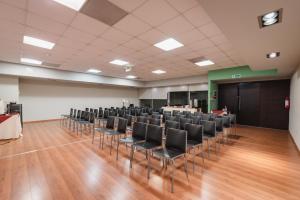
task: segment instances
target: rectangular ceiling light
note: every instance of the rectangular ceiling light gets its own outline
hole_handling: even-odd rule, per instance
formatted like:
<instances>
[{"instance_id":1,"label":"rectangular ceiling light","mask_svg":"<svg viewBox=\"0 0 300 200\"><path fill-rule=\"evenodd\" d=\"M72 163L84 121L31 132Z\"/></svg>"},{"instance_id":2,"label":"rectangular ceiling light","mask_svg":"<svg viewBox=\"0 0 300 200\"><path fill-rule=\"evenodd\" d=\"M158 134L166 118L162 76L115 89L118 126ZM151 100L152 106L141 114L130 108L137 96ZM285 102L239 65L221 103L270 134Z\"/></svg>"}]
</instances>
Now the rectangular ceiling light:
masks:
<instances>
[{"instance_id":1,"label":"rectangular ceiling light","mask_svg":"<svg viewBox=\"0 0 300 200\"><path fill-rule=\"evenodd\" d=\"M87 0L52 0L63 5L70 8L75 10L78 11L79 11L86 1Z\"/></svg>"},{"instance_id":2,"label":"rectangular ceiling light","mask_svg":"<svg viewBox=\"0 0 300 200\"><path fill-rule=\"evenodd\" d=\"M203 60L201 61L195 63L195 64L202 67L202 66L206 66L216 64L210 60Z\"/></svg>"},{"instance_id":3,"label":"rectangular ceiling light","mask_svg":"<svg viewBox=\"0 0 300 200\"><path fill-rule=\"evenodd\" d=\"M55 43L50 42L43 40L28 36L24 36L23 39L23 43L26 44L42 48L48 49L52 49L55 45Z\"/></svg>"},{"instance_id":4,"label":"rectangular ceiling light","mask_svg":"<svg viewBox=\"0 0 300 200\"><path fill-rule=\"evenodd\" d=\"M158 43L154 44L154 46L159 48L165 51L169 51L180 47L184 46L184 45L172 38L168 38L170 39L167 39Z\"/></svg>"},{"instance_id":5,"label":"rectangular ceiling light","mask_svg":"<svg viewBox=\"0 0 300 200\"><path fill-rule=\"evenodd\" d=\"M122 66L125 65L129 64L129 62L118 59L114 59L116 60L110 61L111 64L120 65Z\"/></svg>"},{"instance_id":6,"label":"rectangular ceiling light","mask_svg":"<svg viewBox=\"0 0 300 200\"><path fill-rule=\"evenodd\" d=\"M89 73L95 73L96 74L102 72L100 70L94 69L90 69L86 71Z\"/></svg>"},{"instance_id":7,"label":"rectangular ceiling light","mask_svg":"<svg viewBox=\"0 0 300 200\"><path fill-rule=\"evenodd\" d=\"M34 59L28 58L21 58L21 62L24 63L37 65L41 65L42 63L42 61Z\"/></svg>"},{"instance_id":8,"label":"rectangular ceiling light","mask_svg":"<svg viewBox=\"0 0 300 200\"><path fill-rule=\"evenodd\" d=\"M166 73L166 71L160 70L156 70L154 71L151 72L157 74L162 74Z\"/></svg>"},{"instance_id":9,"label":"rectangular ceiling light","mask_svg":"<svg viewBox=\"0 0 300 200\"><path fill-rule=\"evenodd\" d=\"M133 75L129 75L127 76L126 77L126 78L131 79L136 79L137 77Z\"/></svg>"}]
</instances>

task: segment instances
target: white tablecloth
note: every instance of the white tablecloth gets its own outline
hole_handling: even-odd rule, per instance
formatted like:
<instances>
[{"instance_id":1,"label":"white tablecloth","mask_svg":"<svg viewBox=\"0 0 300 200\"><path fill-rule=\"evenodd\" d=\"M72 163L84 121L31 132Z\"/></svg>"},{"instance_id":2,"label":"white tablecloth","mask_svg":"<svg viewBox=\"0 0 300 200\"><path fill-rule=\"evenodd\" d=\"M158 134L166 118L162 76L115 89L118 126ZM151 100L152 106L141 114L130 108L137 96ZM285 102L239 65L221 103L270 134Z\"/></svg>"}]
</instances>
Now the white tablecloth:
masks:
<instances>
[{"instance_id":1,"label":"white tablecloth","mask_svg":"<svg viewBox=\"0 0 300 200\"><path fill-rule=\"evenodd\" d=\"M0 123L0 139L8 139L19 138L21 135L22 137L22 129L20 119L20 115L18 114L14 114L16 115L13 115L9 118L4 121L5 122Z\"/></svg>"},{"instance_id":2,"label":"white tablecloth","mask_svg":"<svg viewBox=\"0 0 300 200\"><path fill-rule=\"evenodd\" d=\"M163 107L161 108L165 111L170 111L177 110L181 112L184 111L190 111L192 113L197 112L197 109L193 108L183 108L169 107Z\"/></svg>"}]
</instances>

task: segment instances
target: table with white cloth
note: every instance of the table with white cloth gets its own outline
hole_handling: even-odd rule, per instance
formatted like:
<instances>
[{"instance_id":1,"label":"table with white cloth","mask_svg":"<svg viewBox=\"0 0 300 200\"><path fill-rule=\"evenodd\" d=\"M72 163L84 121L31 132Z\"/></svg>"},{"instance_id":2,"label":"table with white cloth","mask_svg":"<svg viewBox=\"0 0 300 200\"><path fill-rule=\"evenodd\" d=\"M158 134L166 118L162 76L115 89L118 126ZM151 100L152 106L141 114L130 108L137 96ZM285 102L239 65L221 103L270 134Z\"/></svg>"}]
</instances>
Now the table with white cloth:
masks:
<instances>
[{"instance_id":1,"label":"table with white cloth","mask_svg":"<svg viewBox=\"0 0 300 200\"><path fill-rule=\"evenodd\" d=\"M22 136L22 128L19 114L10 114L8 115L0 115L0 140L9 139L20 138L18 137Z\"/></svg>"},{"instance_id":2,"label":"table with white cloth","mask_svg":"<svg viewBox=\"0 0 300 200\"><path fill-rule=\"evenodd\" d=\"M169 111L173 112L173 110L180 111L178 112L188 111L192 113L197 112L197 109L195 108L187 108L173 107L163 107L161 108L165 111Z\"/></svg>"}]
</instances>

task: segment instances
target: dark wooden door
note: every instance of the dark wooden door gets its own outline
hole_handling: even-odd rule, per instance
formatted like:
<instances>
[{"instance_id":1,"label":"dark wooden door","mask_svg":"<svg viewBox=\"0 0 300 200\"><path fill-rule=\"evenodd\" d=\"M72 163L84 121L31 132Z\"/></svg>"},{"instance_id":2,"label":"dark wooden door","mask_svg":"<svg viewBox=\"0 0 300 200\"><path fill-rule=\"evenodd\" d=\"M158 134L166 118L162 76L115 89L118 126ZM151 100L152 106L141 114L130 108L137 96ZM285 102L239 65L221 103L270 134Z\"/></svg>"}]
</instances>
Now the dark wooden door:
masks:
<instances>
[{"instance_id":1,"label":"dark wooden door","mask_svg":"<svg viewBox=\"0 0 300 200\"><path fill-rule=\"evenodd\" d=\"M260 84L255 82L256 83L240 83L239 86L239 108L237 113L237 117L238 123L245 125L258 126L260 125Z\"/></svg>"},{"instance_id":2,"label":"dark wooden door","mask_svg":"<svg viewBox=\"0 0 300 200\"><path fill-rule=\"evenodd\" d=\"M219 85L218 92L218 109L220 110L226 107L227 107L228 111L229 111L232 113L237 113L238 109L238 84L221 84L223 85Z\"/></svg>"}]
</instances>

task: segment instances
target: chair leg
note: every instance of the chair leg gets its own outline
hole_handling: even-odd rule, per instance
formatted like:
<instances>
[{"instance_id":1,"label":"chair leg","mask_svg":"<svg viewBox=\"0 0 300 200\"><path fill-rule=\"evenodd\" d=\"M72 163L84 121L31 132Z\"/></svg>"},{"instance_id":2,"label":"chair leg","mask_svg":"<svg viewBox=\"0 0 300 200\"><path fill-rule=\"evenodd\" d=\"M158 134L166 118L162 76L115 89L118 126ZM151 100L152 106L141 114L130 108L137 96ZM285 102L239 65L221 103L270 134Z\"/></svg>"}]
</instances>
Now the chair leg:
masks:
<instances>
[{"instance_id":1,"label":"chair leg","mask_svg":"<svg viewBox=\"0 0 300 200\"><path fill-rule=\"evenodd\" d=\"M195 147L193 147L193 172L194 174L195 166L195 157L196 155L195 151Z\"/></svg>"},{"instance_id":2,"label":"chair leg","mask_svg":"<svg viewBox=\"0 0 300 200\"><path fill-rule=\"evenodd\" d=\"M208 158L210 158L210 146L209 139L207 140L208 148Z\"/></svg>"},{"instance_id":3,"label":"chair leg","mask_svg":"<svg viewBox=\"0 0 300 200\"><path fill-rule=\"evenodd\" d=\"M175 167L175 163L172 159L171 161L172 163L173 168L172 166L172 170L171 185L171 192L174 193L174 181Z\"/></svg>"},{"instance_id":4,"label":"chair leg","mask_svg":"<svg viewBox=\"0 0 300 200\"><path fill-rule=\"evenodd\" d=\"M185 153L184 158L184 166L187 179L189 182L188 172L188 168L186 155Z\"/></svg>"},{"instance_id":5,"label":"chair leg","mask_svg":"<svg viewBox=\"0 0 300 200\"><path fill-rule=\"evenodd\" d=\"M92 136L92 145L94 143L95 133L95 129L93 129Z\"/></svg>"},{"instance_id":6,"label":"chair leg","mask_svg":"<svg viewBox=\"0 0 300 200\"><path fill-rule=\"evenodd\" d=\"M214 138L215 146L215 152L217 156L217 137Z\"/></svg>"},{"instance_id":7,"label":"chair leg","mask_svg":"<svg viewBox=\"0 0 300 200\"><path fill-rule=\"evenodd\" d=\"M101 148L101 146L102 138L101 140L102 136L101 137L102 133L100 131L100 137L99 144L98 148Z\"/></svg>"},{"instance_id":8,"label":"chair leg","mask_svg":"<svg viewBox=\"0 0 300 200\"><path fill-rule=\"evenodd\" d=\"M111 141L110 150L110 154L111 156L112 148L112 144L114 136L111 136Z\"/></svg>"},{"instance_id":9,"label":"chair leg","mask_svg":"<svg viewBox=\"0 0 300 200\"><path fill-rule=\"evenodd\" d=\"M130 159L130 168L132 168L132 164L134 151L134 144L131 145Z\"/></svg>"},{"instance_id":10,"label":"chair leg","mask_svg":"<svg viewBox=\"0 0 300 200\"><path fill-rule=\"evenodd\" d=\"M150 179L150 175L151 165L151 157L148 153L148 167L147 165L148 169L147 178ZM147 149L146 152L148 151Z\"/></svg>"},{"instance_id":11,"label":"chair leg","mask_svg":"<svg viewBox=\"0 0 300 200\"><path fill-rule=\"evenodd\" d=\"M202 159L202 168L204 168L204 149L202 144L201 147L202 153L201 151Z\"/></svg>"},{"instance_id":12,"label":"chair leg","mask_svg":"<svg viewBox=\"0 0 300 200\"><path fill-rule=\"evenodd\" d=\"M119 141L120 139L118 134L117 141L117 151L116 160L118 160L118 153L119 145Z\"/></svg>"}]
</instances>

